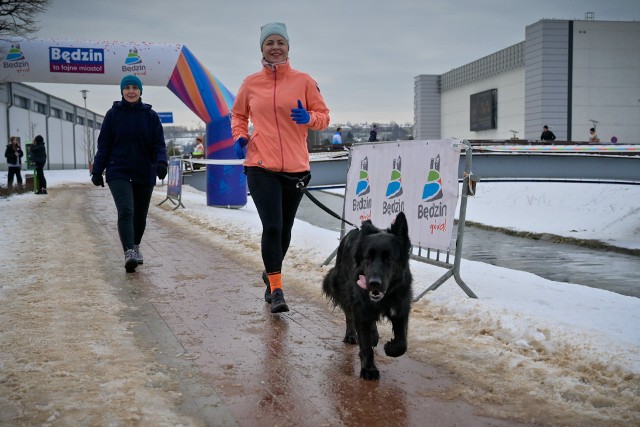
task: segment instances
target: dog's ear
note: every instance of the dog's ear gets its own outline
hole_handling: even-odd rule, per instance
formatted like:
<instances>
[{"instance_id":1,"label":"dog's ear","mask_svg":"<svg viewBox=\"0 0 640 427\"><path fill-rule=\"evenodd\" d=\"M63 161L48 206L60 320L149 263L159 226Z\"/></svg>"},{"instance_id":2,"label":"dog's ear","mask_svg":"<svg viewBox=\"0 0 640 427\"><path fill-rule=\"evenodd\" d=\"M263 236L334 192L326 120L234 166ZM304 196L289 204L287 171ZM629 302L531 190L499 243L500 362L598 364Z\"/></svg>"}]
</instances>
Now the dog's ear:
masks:
<instances>
[{"instance_id":1,"label":"dog's ear","mask_svg":"<svg viewBox=\"0 0 640 427\"><path fill-rule=\"evenodd\" d=\"M408 249L410 247L410 243L407 220L404 212L400 212L396 217L396 218L390 227L389 230L391 233L406 240Z\"/></svg>"},{"instance_id":2,"label":"dog's ear","mask_svg":"<svg viewBox=\"0 0 640 427\"><path fill-rule=\"evenodd\" d=\"M360 231L362 235L366 235L378 233L380 230L376 227L373 224L370 220L365 220L367 221L363 221L361 227Z\"/></svg>"}]
</instances>

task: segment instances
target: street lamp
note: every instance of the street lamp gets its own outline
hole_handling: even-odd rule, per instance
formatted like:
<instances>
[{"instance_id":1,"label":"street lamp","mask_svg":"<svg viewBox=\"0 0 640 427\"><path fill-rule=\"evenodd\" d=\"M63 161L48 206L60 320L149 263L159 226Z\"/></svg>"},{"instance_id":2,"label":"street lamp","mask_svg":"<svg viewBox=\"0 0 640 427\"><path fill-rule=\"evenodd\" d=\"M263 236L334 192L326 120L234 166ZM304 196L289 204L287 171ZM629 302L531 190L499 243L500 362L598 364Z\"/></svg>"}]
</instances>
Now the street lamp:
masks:
<instances>
[{"instance_id":1,"label":"street lamp","mask_svg":"<svg viewBox=\"0 0 640 427\"><path fill-rule=\"evenodd\" d=\"M91 142L90 142L88 126L87 107L87 102L86 104L88 90L81 90L82 95L84 100L84 112L85 118L84 116L85 138L85 143L84 145L87 156L88 163L90 172L91 174L93 156Z\"/></svg>"}]
</instances>

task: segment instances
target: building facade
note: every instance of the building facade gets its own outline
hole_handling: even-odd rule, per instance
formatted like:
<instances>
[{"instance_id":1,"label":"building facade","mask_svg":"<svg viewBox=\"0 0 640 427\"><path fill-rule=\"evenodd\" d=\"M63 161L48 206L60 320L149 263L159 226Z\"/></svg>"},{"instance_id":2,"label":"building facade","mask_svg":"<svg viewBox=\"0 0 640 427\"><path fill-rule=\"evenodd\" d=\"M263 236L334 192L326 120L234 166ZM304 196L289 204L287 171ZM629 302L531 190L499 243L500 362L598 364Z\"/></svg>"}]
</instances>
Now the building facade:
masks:
<instances>
[{"instance_id":1,"label":"building facade","mask_svg":"<svg viewBox=\"0 0 640 427\"><path fill-rule=\"evenodd\" d=\"M32 142L36 135L42 135L45 141L48 157L45 169L86 169L94 156L99 131L104 117L93 112L22 83L2 83L0 87L0 134L4 136L6 145L12 135L20 138L23 151L27 153L26 146ZM0 170L7 171L7 165L4 160L0 164ZM23 158L23 168L26 168L26 158Z\"/></svg>"},{"instance_id":2,"label":"building facade","mask_svg":"<svg viewBox=\"0 0 640 427\"><path fill-rule=\"evenodd\" d=\"M559 141L588 141L590 128L595 126L602 142L614 142L627 144L640 143L640 22L579 20L542 20L526 27L524 41L441 75L419 75L414 80L414 138L420 139L460 138L469 139L502 140L515 138L535 141L539 139L544 125L548 125Z\"/></svg>"}]
</instances>

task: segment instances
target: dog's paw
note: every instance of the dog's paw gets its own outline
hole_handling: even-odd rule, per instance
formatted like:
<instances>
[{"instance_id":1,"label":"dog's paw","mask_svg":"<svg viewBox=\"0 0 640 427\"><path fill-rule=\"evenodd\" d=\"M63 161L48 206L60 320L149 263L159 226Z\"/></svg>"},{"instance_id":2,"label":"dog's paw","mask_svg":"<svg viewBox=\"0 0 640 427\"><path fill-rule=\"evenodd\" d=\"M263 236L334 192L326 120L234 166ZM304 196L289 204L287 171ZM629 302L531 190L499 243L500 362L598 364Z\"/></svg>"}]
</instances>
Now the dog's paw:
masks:
<instances>
[{"instance_id":1,"label":"dog's paw","mask_svg":"<svg viewBox=\"0 0 640 427\"><path fill-rule=\"evenodd\" d=\"M367 369L368 368L361 368L360 374L360 378L367 380L379 380L380 375L378 369L375 367Z\"/></svg>"},{"instance_id":2,"label":"dog's paw","mask_svg":"<svg viewBox=\"0 0 640 427\"><path fill-rule=\"evenodd\" d=\"M344 343L349 344L357 344L357 335L353 334L346 334L343 340Z\"/></svg>"},{"instance_id":3,"label":"dog's paw","mask_svg":"<svg viewBox=\"0 0 640 427\"><path fill-rule=\"evenodd\" d=\"M406 352L407 348L407 342L404 340L398 340L394 338L386 343L384 347L385 353L388 357L398 357L402 355Z\"/></svg>"}]
</instances>

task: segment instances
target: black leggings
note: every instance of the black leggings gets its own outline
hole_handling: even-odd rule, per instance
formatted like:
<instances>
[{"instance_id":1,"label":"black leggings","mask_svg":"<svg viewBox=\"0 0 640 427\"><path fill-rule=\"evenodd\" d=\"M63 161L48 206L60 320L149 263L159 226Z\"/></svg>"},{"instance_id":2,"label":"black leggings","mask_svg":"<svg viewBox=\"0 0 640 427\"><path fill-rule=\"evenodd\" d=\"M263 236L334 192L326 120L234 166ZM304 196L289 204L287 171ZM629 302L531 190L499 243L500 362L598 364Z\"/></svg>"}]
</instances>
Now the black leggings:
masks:
<instances>
[{"instance_id":1,"label":"black leggings","mask_svg":"<svg viewBox=\"0 0 640 427\"><path fill-rule=\"evenodd\" d=\"M44 163L37 162L36 165L36 173L38 185L38 190L47 188L47 185L43 170L44 166Z\"/></svg>"},{"instance_id":2,"label":"black leggings","mask_svg":"<svg viewBox=\"0 0 640 427\"><path fill-rule=\"evenodd\" d=\"M249 190L261 220L263 229L261 243L261 252L264 265L267 273L281 272L282 264L291 240L291 232L297 210L303 196L303 192L295 187L299 179L303 179L306 185L310 179L309 172L293 173L274 173L259 167L246 167L247 182Z\"/></svg>"},{"instance_id":3,"label":"black leggings","mask_svg":"<svg viewBox=\"0 0 640 427\"><path fill-rule=\"evenodd\" d=\"M118 230L120 239L124 250L133 249L133 245L139 245L146 227L146 220L154 185L135 183L125 179L116 179L107 183L111 192L117 209L118 217Z\"/></svg>"}]
</instances>

